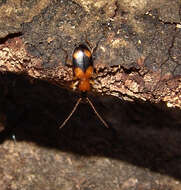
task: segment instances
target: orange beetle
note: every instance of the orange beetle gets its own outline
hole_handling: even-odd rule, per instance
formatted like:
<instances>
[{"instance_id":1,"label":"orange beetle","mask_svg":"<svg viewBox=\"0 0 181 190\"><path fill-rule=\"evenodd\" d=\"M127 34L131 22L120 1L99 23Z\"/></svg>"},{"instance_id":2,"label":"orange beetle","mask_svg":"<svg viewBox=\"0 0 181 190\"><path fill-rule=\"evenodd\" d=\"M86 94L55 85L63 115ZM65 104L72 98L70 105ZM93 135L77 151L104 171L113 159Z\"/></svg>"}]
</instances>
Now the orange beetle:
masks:
<instances>
[{"instance_id":1,"label":"orange beetle","mask_svg":"<svg viewBox=\"0 0 181 190\"><path fill-rule=\"evenodd\" d=\"M74 75L78 80L79 78L79 90L82 92L90 91L90 78L92 77L93 71L93 63L92 56L91 52L86 45L82 44L83 45L80 45L76 48L75 49L73 53L73 71Z\"/></svg>"},{"instance_id":2,"label":"orange beetle","mask_svg":"<svg viewBox=\"0 0 181 190\"><path fill-rule=\"evenodd\" d=\"M82 98L85 98L88 102L94 111L95 113L104 125L104 126L108 128L109 127L108 125L99 114L96 110L94 106L90 100L86 95L87 92L90 91L91 87L90 80L93 74L93 69L94 71L93 64L92 53L88 47L84 44L82 44L75 48L75 49L73 53L73 61L72 59L73 65L73 73L76 80L77 78L78 82L78 87L79 89L82 93L82 97L79 98L76 103L73 109L65 120L60 127L61 128L64 126L76 110L79 104L82 100Z\"/></svg>"}]
</instances>

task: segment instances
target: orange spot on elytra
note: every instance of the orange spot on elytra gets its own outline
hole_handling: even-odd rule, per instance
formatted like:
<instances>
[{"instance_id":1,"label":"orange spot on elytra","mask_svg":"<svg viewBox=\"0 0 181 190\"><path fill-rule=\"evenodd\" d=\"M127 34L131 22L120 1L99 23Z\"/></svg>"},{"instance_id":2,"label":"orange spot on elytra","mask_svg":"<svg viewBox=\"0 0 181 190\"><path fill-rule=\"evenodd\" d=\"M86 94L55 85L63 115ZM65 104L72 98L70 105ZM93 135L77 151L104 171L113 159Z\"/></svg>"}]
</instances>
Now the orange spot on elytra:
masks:
<instances>
[{"instance_id":1,"label":"orange spot on elytra","mask_svg":"<svg viewBox=\"0 0 181 190\"><path fill-rule=\"evenodd\" d=\"M91 78L91 77L93 73L93 67L91 66L89 66L86 71L85 73L86 77L87 78Z\"/></svg>"},{"instance_id":2,"label":"orange spot on elytra","mask_svg":"<svg viewBox=\"0 0 181 190\"><path fill-rule=\"evenodd\" d=\"M75 77L76 77L80 79L84 78L85 76L85 74L81 68L78 67L74 69L74 71Z\"/></svg>"},{"instance_id":3,"label":"orange spot on elytra","mask_svg":"<svg viewBox=\"0 0 181 190\"><path fill-rule=\"evenodd\" d=\"M78 58L80 55L80 51L79 50L73 53L73 57L74 59L78 59Z\"/></svg>"},{"instance_id":4,"label":"orange spot on elytra","mask_svg":"<svg viewBox=\"0 0 181 190\"><path fill-rule=\"evenodd\" d=\"M79 84L79 90L84 92L86 91L90 91L90 79L93 73L93 67L91 66L89 66L86 71L85 74L82 69L78 67L74 69L74 73L76 78L80 79Z\"/></svg>"},{"instance_id":5,"label":"orange spot on elytra","mask_svg":"<svg viewBox=\"0 0 181 190\"><path fill-rule=\"evenodd\" d=\"M88 50L84 49L84 52L86 56L90 58L91 56L91 52Z\"/></svg>"}]
</instances>

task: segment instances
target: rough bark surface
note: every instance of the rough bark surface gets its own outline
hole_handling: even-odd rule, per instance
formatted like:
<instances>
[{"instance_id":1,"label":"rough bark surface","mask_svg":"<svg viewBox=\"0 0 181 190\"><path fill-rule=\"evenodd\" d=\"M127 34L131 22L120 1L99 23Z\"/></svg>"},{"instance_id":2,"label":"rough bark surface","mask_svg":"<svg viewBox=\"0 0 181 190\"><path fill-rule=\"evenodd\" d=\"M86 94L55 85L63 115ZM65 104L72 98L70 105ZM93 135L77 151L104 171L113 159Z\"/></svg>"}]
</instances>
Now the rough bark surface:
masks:
<instances>
[{"instance_id":1,"label":"rough bark surface","mask_svg":"<svg viewBox=\"0 0 181 190\"><path fill-rule=\"evenodd\" d=\"M0 184L2 190L10 189L109 189L134 190L138 189L151 190L174 190L181 189L181 135L180 131L181 121L181 2L177 0L102 0L96 1L92 0L56 1L43 0L37 1L23 1L19 0L9 1L0 0L0 138ZM73 91L70 87L73 81L71 60L72 52L78 44L88 42L91 47L96 47L94 53L94 64L96 73L93 77L94 82L92 91L88 95L110 126L109 130L104 128L87 104L81 104L75 114L63 129L59 130L60 123L66 118L80 94ZM17 140L16 144L10 140L14 133Z\"/></svg>"},{"instance_id":2,"label":"rough bark surface","mask_svg":"<svg viewBox=\"0 0 181 190\"><path fill-rule=\"evenodd\" d=\"M0 67L0 71L8 71L18 73L25 73L32 77L54 82L69 88L72 77L72 73L71 68L65 66L67 54L71 60L72 52L76 44L89 41L92 46L97 45L94 57L95 61L96 76L94 78L95 83L93 86L94 91L123 98L148 100L154 102L166 101L169 106L176 106L181 107L181 88L180 83L181 63L180 55L181 41L180 18L180 6L179 1L162 1L159 3L156 1L137 1L133 2L125 1L117 1L100 1L96 3L92 1L53 1L54 2L44 1L27 3L19 1L3 3L1 5L0 17L2 21L0 54L1 58Z\"/></svg>"}]
</instances>

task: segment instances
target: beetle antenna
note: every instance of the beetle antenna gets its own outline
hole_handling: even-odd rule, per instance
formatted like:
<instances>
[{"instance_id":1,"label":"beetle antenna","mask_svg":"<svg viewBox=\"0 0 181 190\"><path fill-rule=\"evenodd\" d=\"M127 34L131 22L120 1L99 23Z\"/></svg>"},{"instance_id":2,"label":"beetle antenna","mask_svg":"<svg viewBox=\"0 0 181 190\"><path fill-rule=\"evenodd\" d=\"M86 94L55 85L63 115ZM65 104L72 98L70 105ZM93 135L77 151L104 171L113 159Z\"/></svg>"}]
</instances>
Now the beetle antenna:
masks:
<instances>
[{"instance_id":1,"label":"beetle antenna","mask_svg":"<svg viewBox=\"0 0 181 190\"><path fill-rule=\"evenodd\" d=\"M93 104L87 96L86 98L87 100L90 105L94 111L97 116L107 129L108 128L110 127L108 125L104 120L96 110Z\"/></svg>"},{"instance_id":2,"label":"beetle antenna","mask_svg":"<svg viewBox=\"0 0 181 190\"><path fill-rule=\"evenodd\" d=\"M76 110L78 106L82 99L83 98L79 98L76 103L73 109L65 120L59 128L60 129L66 124Z\"/></svg>"}]
</instances>

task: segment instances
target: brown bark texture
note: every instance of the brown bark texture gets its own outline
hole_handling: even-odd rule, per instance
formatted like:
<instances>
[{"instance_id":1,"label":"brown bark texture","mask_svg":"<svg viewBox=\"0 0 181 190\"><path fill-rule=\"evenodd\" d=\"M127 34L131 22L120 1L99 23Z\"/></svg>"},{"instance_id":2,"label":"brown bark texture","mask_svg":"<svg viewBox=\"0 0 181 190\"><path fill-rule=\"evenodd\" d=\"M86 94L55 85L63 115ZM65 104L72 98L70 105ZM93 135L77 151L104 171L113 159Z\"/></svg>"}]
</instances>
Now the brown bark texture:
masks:
<instances>
[{"instance_id":1,"label":"brown bark texture","mask_svg":"<svg viewBox=\"0 0 181 190\"><path fill-rule=\"evenodd\" d=\"M138 189L151 190L174 190L181 189L181 136L180 131L181 119L181 0L69 0L41 0L37 1L7 0L0 0L0 155L0 189L86 189L109 189L134 190ZM88 105L81 103L74 115L62 130L58 128L67 116L80 95L78 90L72 90L73 77L71 60L74 48L82 43L86 43L92 48L96 47L93 55L95 71L92 80L92 89L88 96L92 100L101 116L108 122L109 129L104 128L101 123ZM14 133L17 140L15 144L11 140Z\"/></svg>"},{"instance_id":2,"label":"brown bark texture","mask_svg":"<svg viewBox=\"0 0 181 190\"><path fill-rule=\"evenodd\" d=\"M1 21L1 27L0 36L1 40L0 53L1 58L0 67L0 72L11 72L19 74L23 73L34 78L42 79L53 82L70 89L70 83L73 79L71 65L68 67L64 64L71 60L72 52L76 45L88 41L92 47L97 46L94 56L94 62L96 74L93 78L94 82L93 91L98 92L104 95L111 95L130 100L139 99L146 101L158 102L162 101L166 102L168 106L176 107L181 107L181 85L180 80L181 70L180 47L181 49L180 12L180 6L179 1L164 1L159 3L156 1L151 2L143 1L134 3L118 1L100 1L96 3L93 1L77 1L73 2L55 1L40 1L38 4L31 2L11 1L6 3L1 3L0 15Z\"/></svg>"}]
</instances>

